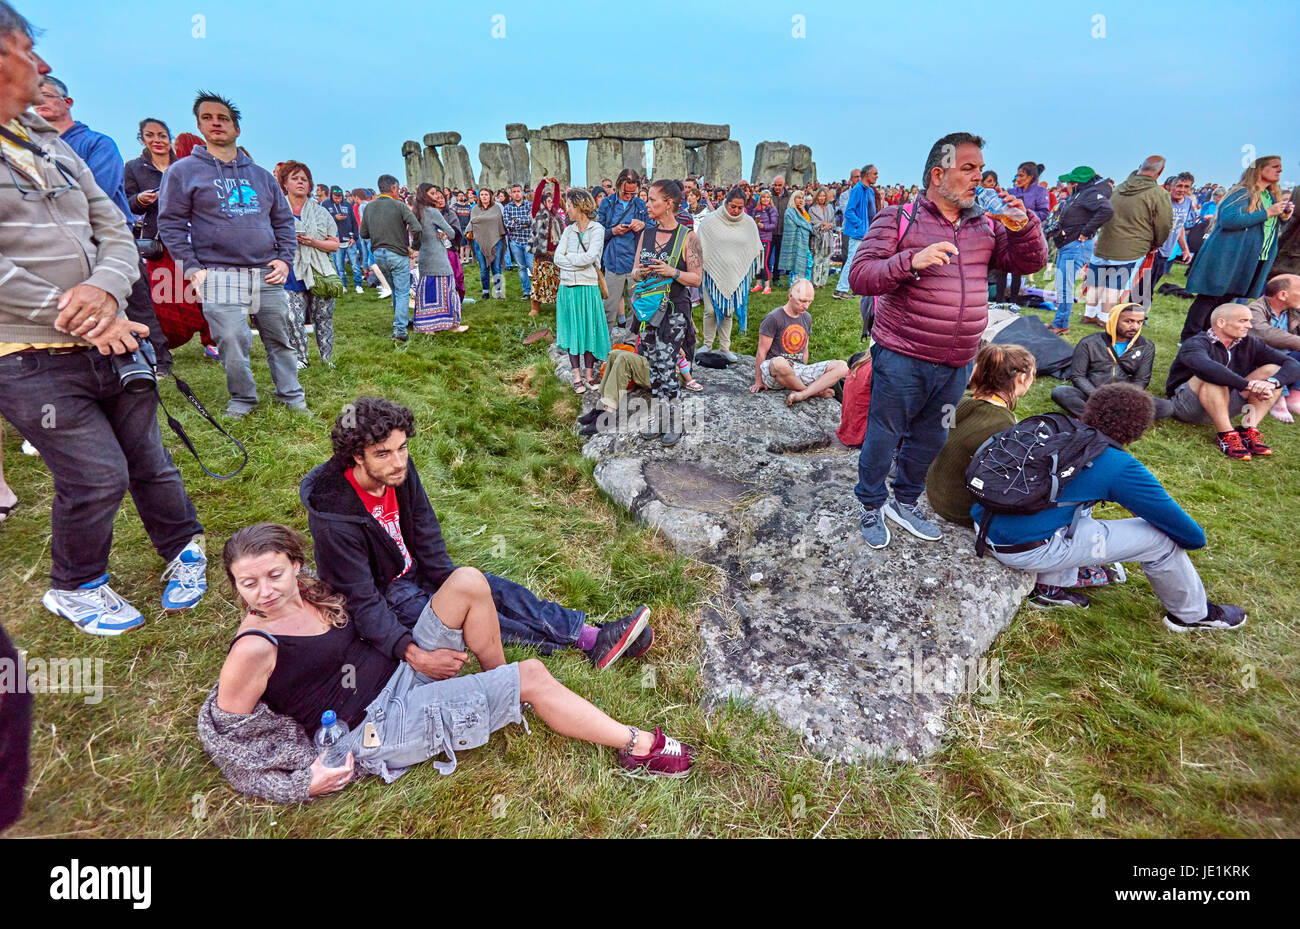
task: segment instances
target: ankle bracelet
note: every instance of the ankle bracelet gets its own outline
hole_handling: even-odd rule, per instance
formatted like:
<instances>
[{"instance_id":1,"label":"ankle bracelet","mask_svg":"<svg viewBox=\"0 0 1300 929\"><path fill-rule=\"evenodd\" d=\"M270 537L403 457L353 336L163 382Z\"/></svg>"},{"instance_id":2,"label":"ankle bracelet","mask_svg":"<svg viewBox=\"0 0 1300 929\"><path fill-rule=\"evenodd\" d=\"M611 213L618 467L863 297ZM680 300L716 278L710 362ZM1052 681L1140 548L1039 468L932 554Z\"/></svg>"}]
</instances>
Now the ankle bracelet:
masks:
<instances>
[{"instance_id":1,"label":"ankle bracelet","mask_svg":"<svg viewBox=\"0 0 1300 929\"><path fill-rule=\"evenodd\" d=\"M629 740L624 750L624 754L631 754L635 746L639 730L635 727L629 726L628 729L630 736Z\"/></svg>"}]
</instances>

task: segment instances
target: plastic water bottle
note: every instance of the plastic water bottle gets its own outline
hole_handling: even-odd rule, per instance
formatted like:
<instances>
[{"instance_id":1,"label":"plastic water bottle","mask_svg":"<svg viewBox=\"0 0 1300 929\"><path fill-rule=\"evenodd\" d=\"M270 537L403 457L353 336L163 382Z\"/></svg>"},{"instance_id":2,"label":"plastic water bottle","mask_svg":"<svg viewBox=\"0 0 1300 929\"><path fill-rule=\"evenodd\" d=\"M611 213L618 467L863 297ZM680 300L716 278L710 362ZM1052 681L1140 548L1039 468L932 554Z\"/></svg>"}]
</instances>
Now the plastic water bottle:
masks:
<instances>
[{"instance_id":1,"label":"plastic water bottle","mask_svg":"<svg viewBox=\"0 0 1300 929\"><path fill-rule=\"evenodd\" d=\"M979 186L976 190L977 203L988 213L994 216L1001 221L1012 231L1017 231L1023 228L1028 220L1027 214L1021 209L1009 206L1003 201L995 190Z\"/></svg>"},{"instance_id":2,"label":"plastic water bottle","mask_svg":"<svg viewBox=\"0 0 1300 929\"><path fill-rule=\"evenodd\" d=\"M321 717L321 727L315 735L314 739L317 749L324 754L322 762L327 767L341 767L345 765L348 752L346 738L349 732L349 726L338 718L334 710L325 710Z\"/></svg>"}]
</instances>

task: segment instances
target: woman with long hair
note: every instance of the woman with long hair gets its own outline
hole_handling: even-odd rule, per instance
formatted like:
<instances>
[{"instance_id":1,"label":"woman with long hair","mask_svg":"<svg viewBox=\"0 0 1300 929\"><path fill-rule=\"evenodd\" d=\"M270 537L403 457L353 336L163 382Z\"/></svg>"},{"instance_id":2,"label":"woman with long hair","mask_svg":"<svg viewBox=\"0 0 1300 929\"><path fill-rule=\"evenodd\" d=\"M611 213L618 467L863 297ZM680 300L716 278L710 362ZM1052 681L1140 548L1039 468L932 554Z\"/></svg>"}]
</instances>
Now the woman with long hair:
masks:
<instances>
[{"instance_id":1,"label":"woman with long hair","mask_svg":"<svg viewBox=\"0 0 1300 929\"><path fill-rule=\"evenodd\" d=\"M297 245L289 276L284 285L290 313L289 338L300 369L308 366L308 347L305 326L310 321L321 358L327 366L333 368L332 356L334 344L333 318L335 301L346 290L333 265L331 254L339 249L337 225L328 211L312 198L313 182L310 170L304 163L290 160L277 165L274 174L287 198L295 219Z\"/></svg>"},{"instance_id":2,"label":"woman with long hair","mask_svg":"<svg viewBox=\"0 0 1300 929\"><path fill-rule=\"evenodd\" d=\"M1222 200L1213 229L1195 255L1188 271L1186 289L1197 295L1190 306L1179 341L1208 330L1210 315L1216 307L1241 297L1256 298L1262 294L1278 249L1279 217L1283 222L1291 217L1295 205L1289 201L1283 202L1279 184L1282 168L1281 157L1271 155L1256 159Z\"/></svg>"},{"instance_id":3,"label":"woman with long hair","mask_svg":"<svg viewBox=\"0 0 1300 929\"><path fill-rule=\"evenodd\" d=\"M470 214L468 238L473 244L475 257L479 265L483 299L505 299L505 290L502 263L502 254L504 250L505 232L501 204L494 199L490 188L483 187L478 190L476 203Z\"/></svg>"},{"instance_id":4,"label":"woman with long hair","mask_svg":"<svg viewBox=\"0 0 1300 929\"><path fill-rule=\"evenodd\" d=\"M1050 213L1050 207L1047 192L1038 182L1045 166L1039 163L1026 161L1018 166L1013 185L1009 192L1014 197L1021 199L1027 212L1031 212L1038 216L1040 222L1045 221ZM1008 289L1006 272L999 272L994 299L997 302L1009 301L1018 304L1023 280L1022 275L1014 272L1010 274L1010 284Z\"/></svg>"},{"instance_id":5,"label":"woman with long hair","mask_svg":"<svg viewBox=\"0 0 1300 929\"><path fill-rule=\"evenodd\" d=\"M554 262L559 271L560 280L556 308L556 345L567 353L573 373L574 393L582 393L589 388L598 389L600 384L598 363L607 357L611 349L611 342L598 280L599 267L604 243L605 228L595 220L597 209L593 196L584 188L572 188L563 195L570 225L563 230L554 254Z\"/></svg>"},{"instance_id":6,"label":"woman with long hair","mask_svg":"<svg viewBox=\"0 0 1300 929\"><path fill-rule=\"evenodd\" d=\"M827 188L823 187L816 190L813 196L813 204L807 212L813 224L811 235L811 245L813 260L811 281L815 287L823 287L828 280L830 263L835 250L835 211L830 192Z\"/></svg>"},{"instance_id":7,"label":"woman with long hair","mask_svg":"<svg viewBox=\"0 0 1300 929\"><path fill-rule=\"evenodd\" d=\"M703 312L703 348L711 350L716 333L720 350L732 361L736 358L730 351L732 317L736 318L741 332L747 329L747 307L751 280L760 266L765 251L756 222L744 212L745 195L741 187L735 187L726 196L722 208L712 213L695 227L703 255L701 290L704 299Z\"/></svg>"},{"instance_id":8,"label":"woman with long hair","mask_svg":"<svg viewBox=\"0 0 1300 929\"><path fill-rule=\"evenodd\" d=\"M539 315L541 304L554 304L557 298L559 283L559 275L553 259L562 229L561 219L563 211L559 181L552 177L545 177L537 185L533 193L532 206L533 221L529 244L533 255L533 266L529 273L531 294L529 316ZM546 194L548 187L552 188L552 196L548 198Z\"/></svg>"},{"instance_id":9,"label":"woman with long hair","mask_svg":"<svg viewBox=\"0 0 1300 929\"><path fill-rule=\"evenodd\" d=\"M788 271L791 281L808 277L808 266L810 258L810 240L813 228L812 220L805 207L805 196L803 190L793 190L785 212L785 223L777 267L778 271Z\"/></svg>"},{"instance_id":10,"label":"woman with long hair","mask_svg":"<svg viewBox=\"0 0 1300 929\"><path fill-rule=\"evenodd\" d=\"M418 280L413 328L416 332L429 333L447 330L463 332L469 329L461 323L462 302L456 285L449 252L457 236L451 222L442 211L446 205L445 195L441 189L429 183L420 183L413 197L413 211L421 226L421 245L418 255Z\"/></svg>"},{"instance_id":11,"label":"woman with long hair","mask_svg":"<svg viewBox=\"0 0 1300 929\"><path fill-rule=\"evenodd\" d=\"M958 406L944 446L929 468L926 478L926 496L935 512L945 520L973 528L970 509L974 502L965 485L965 472L975 452L989 437L1014 425L1017 421L1014 411L1018 400L1032 387L1036 374L1036 360L1028 350L1018 345L987 344L976 355L969 386L971 393Z\"/></svg>"},{"instance_id":12,"label":"woman with long hair","mask_svg":"<svg viewBox=\"0 0 1300 929\"><path fill-rule=\"evenodd\" d=\"M248 609L230 646L217 683L203 703L198 726L202 744L232 785L243 793L289 804L340 790L359 775L378 775L391 784L411 766L444 754L448 760L433 763L446 776L457 768L457 753L485 745L491 732L523 720L524 703L560 735L619 749L618 764L627 772L684 778L690 770L694 750L662 734L619 723L554 679L538 659L506 664L495 610L467 609L465 591L487 583L471 568L457 569L431 599L412 631L419 647L472 652L483 671L435 681L381 651L359 636L344 598L304 571L305 557L301 536L283 525L261 523L236 532L222 549L226 578ZM311 738L328 710L350 730L337 747L344 759L340 766L329 766Z\"/></svg>"},{"instance_id":13,"label":"woman with long hair","mask_svg":"<svg viewBox=\"0 0 1300 929\"><path fill-rule=\"evenodd\" d=\"M691 218L691 225L692 229L698 229L701 221L713 211L705 194L696 184L685 191L686 209ZM702 299L699 287L693 287L688 289L692 307L700 306Z\"/></svg>"},{"instance_id":14,"label":"woman with long hair","mask_svg":"<svg viewBox=\"0 0 1300 929\"><path fill-rule=\"evenodd\" d=\"M771 277L775 257L772 252L772 240L778 224L778 218L771 191L764 189L758 195L754 218L763 248L763 256L759 274L751 293L761 290L763 294L771 294Z\"/></svg>"}]
</instances>

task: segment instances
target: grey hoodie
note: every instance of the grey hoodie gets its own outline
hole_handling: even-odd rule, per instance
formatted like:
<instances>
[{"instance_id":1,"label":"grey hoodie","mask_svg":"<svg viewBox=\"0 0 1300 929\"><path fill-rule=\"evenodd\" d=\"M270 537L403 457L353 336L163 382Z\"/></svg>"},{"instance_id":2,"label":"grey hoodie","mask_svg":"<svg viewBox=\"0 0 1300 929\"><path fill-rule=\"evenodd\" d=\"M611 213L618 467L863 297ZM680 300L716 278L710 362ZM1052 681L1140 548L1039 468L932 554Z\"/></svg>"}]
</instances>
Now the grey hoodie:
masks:
<instances>
[{"instance_id":1,"label":"grey hoodie","mask_svg":"<svg viewBox=\"0 0 1300 929\"><path fill-rule=\"evenodd\" d=\"M196 146L191 155L175 162L164 172L159 196L158 231L171 256L183 266L187 278L200 268L262 268L277 258L292 266L297 245L294 218L287 199L273 176L241 152L228 164L213 157L204 146Z\"/></svg>"}]
</instances>

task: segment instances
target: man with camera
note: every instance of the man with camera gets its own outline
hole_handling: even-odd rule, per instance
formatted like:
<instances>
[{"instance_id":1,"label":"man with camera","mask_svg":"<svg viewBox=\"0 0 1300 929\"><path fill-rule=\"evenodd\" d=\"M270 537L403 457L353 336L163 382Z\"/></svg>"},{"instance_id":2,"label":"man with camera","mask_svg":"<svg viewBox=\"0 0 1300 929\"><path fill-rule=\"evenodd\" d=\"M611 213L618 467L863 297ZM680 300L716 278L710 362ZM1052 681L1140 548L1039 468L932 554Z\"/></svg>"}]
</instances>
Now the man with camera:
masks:
<instances>
[{"instance_id":1,"label":"man with camera","mask_svg":"<svg viewBox=\"0 0 1300 929\"><path fill-rule=\"evenodd\" d=\"M46 121L26 109L41 102L40 79L50 69L33 50L33 28L6 3L0 0L0 176L11 179L0 191L0 369L0 410L36 447L55 478L51 520L51 586L42 600L45 607L90 634L115 636L144 623L141 614L109 587L107 568L115 514L128 488L151 541L168 565L162 606L170 611L195 606L206 590L202 529L174 462L163 446L156 415L158 395L141 354L148 328L125 317L124 304L139 274L137 249L118 209L95 182L89 168Z\"/></svg>"}]
</instances>

